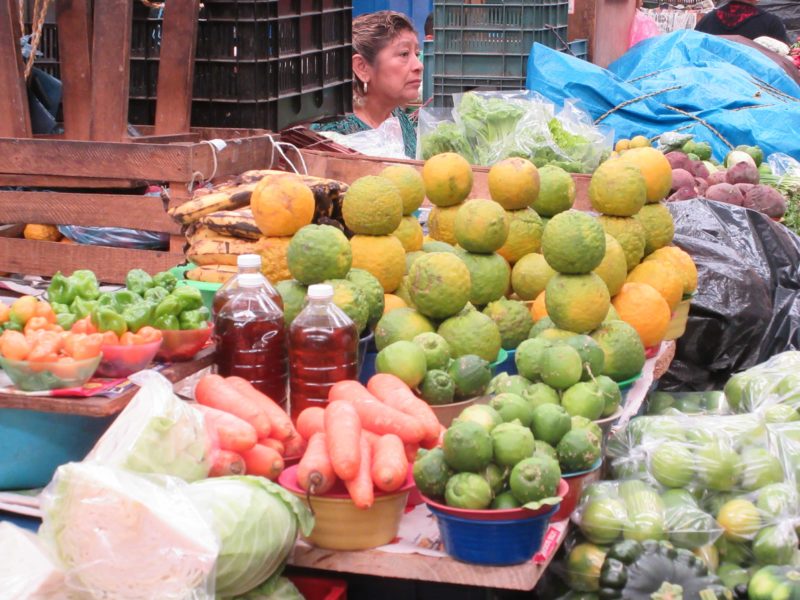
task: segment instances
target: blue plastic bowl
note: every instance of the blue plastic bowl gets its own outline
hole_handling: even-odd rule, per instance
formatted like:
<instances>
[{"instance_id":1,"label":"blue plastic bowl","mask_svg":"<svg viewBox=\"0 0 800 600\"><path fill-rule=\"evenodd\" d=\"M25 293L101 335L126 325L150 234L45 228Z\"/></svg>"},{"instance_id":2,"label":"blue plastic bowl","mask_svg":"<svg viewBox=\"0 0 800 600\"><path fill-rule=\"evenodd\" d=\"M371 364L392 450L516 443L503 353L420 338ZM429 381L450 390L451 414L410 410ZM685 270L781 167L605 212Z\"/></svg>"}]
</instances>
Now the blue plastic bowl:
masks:
<instances>
[{"instance_id":1,"label":"blue plastic bowl","mask_svg":"<svg viewBox=\"0 0 800 600\"><path fill-rule=\"evenodd\" d=\"M508 361L508 352L501 348L499 352L496 360L490 364L493 376L505 370L503 367Z\"/></svg>"},{"instance_id":2,"label":"blue plastic bowl","mask_svg":"<svg viewBox=\"0 0 800 600\"><path fill-rule=\"evenodd\" d=\"M558 510L559 504L542 514L525 519L498 521L469 520L446 514L429 506L430 511L435 515L446 552L456 560L469 563L494 566L505 566L524 563L530 560L539 551L551 517Z\"/></svg>"},{"instance_id":3,"label":"blue plastic bowl","mask_svg":"<svg viewBox=\"0 0 800 600\"><path fill-rule=\"evenodd\" d=\"M497 365L496 370L494 368L495 374L506 372L509 375L516 375L518 372L515 360L516 349L511 350L501 350L501 356L504 352L506 356L504 360Z\"/></svg>"},{"instance_id":4,"label":"blue plastic bowl","mask_svg":"<svg viewBox=\"0 0 800 600\"><path fill-rule=\"evenodd\" d=\"M77 415L4 408L0 413L0 490L28 489L42 487L48 484L58 466L69 462L82 460L113 421L114 416L100 418Z\"/></svg>"}]
</instances>

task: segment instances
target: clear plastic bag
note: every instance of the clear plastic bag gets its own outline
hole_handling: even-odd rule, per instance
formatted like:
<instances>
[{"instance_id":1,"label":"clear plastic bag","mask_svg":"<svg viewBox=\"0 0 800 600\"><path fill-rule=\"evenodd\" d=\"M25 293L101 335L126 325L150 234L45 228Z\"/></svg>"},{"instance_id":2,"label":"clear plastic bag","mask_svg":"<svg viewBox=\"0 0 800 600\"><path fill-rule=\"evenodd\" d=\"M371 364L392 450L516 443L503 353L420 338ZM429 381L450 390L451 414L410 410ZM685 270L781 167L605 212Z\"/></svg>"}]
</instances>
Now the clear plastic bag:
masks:
<instances>
[{"instance_id":1,"label":"clear plastic bag","mask_svg":"<svg viewBox=\"0 0 800 600\"><path fill-rule=\"evenodd\" d=\"M377 128L337 137L336 141L365 155L385 158L406 159L402 129L398 117L390 117Z\"/></svg>"},{"instance_id":2,"label":"clear plastic bag","mask_svg":"<svg viewBox=\"0 0 800 600\"><path fill-rule=\"evenodd\" d=\"M0 563L0 600L18 600L22 598L34 598L38 600L57 600L65 598L64 589L64 573L60 566L36 535L9 522L0 522L0 546L3 552L3 559Z\"/></svg>"},{"instance_id":3,"label":"clear plastic bag","mask_svg":"<svg viewBox=\"0 0 800 600\"><path fill-rule=\"evenodd\" d=\"M207 477L211 465L210 452L213 443L207 432L202 414L174 394L172 384L162 375L155 371L147 370L131 376L132 381L140 386L139 390L86 457L87 461L143 473L154 473L175 476L190 482Z\"/></svg>"},{"instance_id":4,"label":"clear plastic bag","mask_svg":"<svg viewBox=\"0 0 800 600\"><path fill-rule=\"evenodd\" d=\"M766 420L773 422L797 417L797 413L800 409L800 351L788 351L776 355L767 361L734 375L729 379L724 388L727 401L734 412L747 413L755 411L764 412Z\"/></svg>"},{"instance_id":5,"label":"clear plastic bag","mask_svg":"<svg viewBox=\"0 0 800 600\"><path fill-rule=\"evenodd\" d=\"M457 153L467 159L471 164L475 164L475 157L472 149L461 126L455 122L452 108L424 108L419 111L418 128L417 159L426 160L437 154L449 152Z\"/></svg>"},{"instance_id":6,"label":"clear plastic bag","mask_svg":"<svg viewBox=\"0 0 800 600\"><path fill-rule=\"evenodd\" d=\"M140 474L92 463L69 463L58 468L52 481L41 495L43 518L40 536L65 566L67 589L93 598L187 600L212 600L214 596L214 580L216 560L220 547L215 533L187 495L188 484L173 477Z\"/></svg>"},{"instance_id":7,"label":"clear plastic bag","mask_svg":"<svg viewBox=\"0 0 800 600\"><path fill-rule=\"evenodd\" d=\"M711 414L724 415L732 413L725 398L724 392L720 391L698 392L674 392L654 391L647 397L647 414L652 416L657 415L706 415Z\"/></svg>"}]
</instances>

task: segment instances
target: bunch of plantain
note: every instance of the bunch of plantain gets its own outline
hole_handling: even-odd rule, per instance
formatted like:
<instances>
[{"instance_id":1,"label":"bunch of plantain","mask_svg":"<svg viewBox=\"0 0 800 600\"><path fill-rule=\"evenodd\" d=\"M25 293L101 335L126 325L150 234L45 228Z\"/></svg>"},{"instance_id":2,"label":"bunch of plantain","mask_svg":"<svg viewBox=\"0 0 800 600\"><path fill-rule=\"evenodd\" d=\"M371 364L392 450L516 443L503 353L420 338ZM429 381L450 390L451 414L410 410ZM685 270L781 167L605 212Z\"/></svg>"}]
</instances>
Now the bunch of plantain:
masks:
<instances>
[{"instance_id":1,"label":"bunch of plantain","mask_svg":"<svg viewBox=\"0 0 800 600\"><path fill-rule=\"evenodd\" d=\"M186 258L198 266L215 265L236 265L238 256L242 254L251 254L258 253L257 242L226 236L215 235L192 241L186 251Z\"/></svg>"},{"instance_id":2,"label":"bunch of plantain","mask_svg":"<svg viewBox=\"0 0 800 600\"><path fill-rule=\"evenodd\" d=\"M218 211L200 218L196 223L200 229L206 229L216 234L251 240L257 240L262 234L255 222L252 212L248 207L243 209L228 211Z\"/></svg>"},{"instance_id":3,"label":"bunch of plantain","mask_svg":"<svg viewBox=\"0 0 800 600\"><path fill-rule=\"evenodd\" d=\"M224 284L233 276L237 273L237 267L233 265L221 264L212 264L208 265L197 266L188 270L184 274L185 278L189 280L199 281L209 283Z\"/></svg>"}]
</instances>

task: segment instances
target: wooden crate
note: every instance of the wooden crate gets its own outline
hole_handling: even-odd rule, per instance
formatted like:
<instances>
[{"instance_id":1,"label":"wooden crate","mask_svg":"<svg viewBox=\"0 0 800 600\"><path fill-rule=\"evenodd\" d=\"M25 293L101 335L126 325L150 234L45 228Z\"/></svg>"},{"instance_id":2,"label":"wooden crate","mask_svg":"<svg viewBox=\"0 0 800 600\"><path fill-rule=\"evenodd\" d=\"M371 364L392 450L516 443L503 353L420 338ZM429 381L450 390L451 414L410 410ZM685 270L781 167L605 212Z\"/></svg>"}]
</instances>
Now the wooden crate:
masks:
<instances>
[{"instance_id":1,"label":"wooden crate","mask_svg":"<svg viewBox=\"0 0 800 600\"><path fill-rule=\"evenodd\" d=\"M301 150L310 175L335 179L351 184L354 180L366 175L377 175L386 167L393 164L407 164L421 170L424 162L415 160L407 160L387 159L360 155L356 156L312 150ZM592 210L588 197L588 186L592 175L574 174L572 176L576 184L576 199L574 207L580 210ZM488 167L473 166L474 181L472 191L469 198L490 198L488 187Z\"/></svg>"},{"instance_id":2,"label":"wooden crate","mask_svg":"<svg viewBox=\"0 0 800 600\"><path fill-rule=\"evenodd\" d=\"M0 186L23 186L27 191L0 191L0 220L6 223L28 223L131 228L167 233L173 236L168 251L138 250L0 237L0 272L50 276L59 270L67 272L82 268L94 269L101 281L112 283L123 282L128 269L138 267L154 273L184 262L183 241L179 226L166 215L166 198L130 194L131 189L150 183L169 186L169 203L178 204L190 198L189 184L195 179L224 178L251 169L268 167L272 156L272 137L264 130L195 129L186 134L136 138L123 142L78 141L53 138L0 138ZM226 145L218 152L203 140L222 139Z\"/></svg>"}]
</instances>

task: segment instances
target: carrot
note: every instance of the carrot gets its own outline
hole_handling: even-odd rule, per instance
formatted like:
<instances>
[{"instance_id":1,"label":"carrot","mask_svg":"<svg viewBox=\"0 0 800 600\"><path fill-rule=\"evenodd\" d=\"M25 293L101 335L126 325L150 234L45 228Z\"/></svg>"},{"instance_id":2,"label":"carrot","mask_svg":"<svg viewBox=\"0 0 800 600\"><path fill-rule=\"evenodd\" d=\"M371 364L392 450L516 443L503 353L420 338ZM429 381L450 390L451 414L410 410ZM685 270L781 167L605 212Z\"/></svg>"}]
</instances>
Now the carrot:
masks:
<instances>
[{"instance_id":1,"label":"carrot","mask_svg":"<svg viewBox=\"0 0 800 600\"><path fill-rule=\"evenodd\" d=\"M241 453L246 466L246 473L249 475L257 475L265 477L271 480L277 479L284 467L284 463L283 459L277 451L272 448L259 444L255 444L251 449Z\"/></svg>"},{"instance_id":2,"label":"carrot","mask_svg":"<svg viewBox=\"0 0 800 600\"><path fill-rule=\"evenodd\" d=\"M415 460L420 447L418 444L414 444L404 443L404 453L406 457L407 461L412 462L412 464Z\"/></svg>"},{"instance_id":3,"label":"carrot","mask_svg":"<svg viewBox=\"0 0 800 600\"><path fill-rule=\"evenodd\" d=\"M374 448L376 443L382 437L366 429L362 429L362 434L366 436L368 441L369 441L372 448Z\"/></svg>"},{"instance_id":4,"label":"carrot","mask_svg":"<svg viewBox=\"0 0 800 600\"><path fill-rule=\"evenodd\" d=\"M420 444L423 448L427 449L431 449L442 446L443 442L443 437L447 430L447 428L443 426L440 426L440 429L435 440L427 439L427 438Z\"/></svg>"},{"instance_id":5,"label":"carrot","mask_svg":"<svg viewBox=\"0 0 800 600\"><path fill-rule=\"evenodd\" d=\"M374 488L371 474L372 452L370 444L363 434L359 439L360 444L361 460L360 465L356 474L353 478L345 481L345 485L356 507L360 509L368 509L373 505L374 499Z\"/></svg>"},{"instance_id":6,"label":"carrot","mask_svg":"<svg viewBox=\"0 0 800 600\"><path fill-rule=\"evenodd\" d=\"M219 477L233 475L243 475L245 472L245 461L241 455L233 451L218 449L214 449L211 454L212 464L209 474L210 477Z\"/></svg>"},{"instance_id":7,"label":"carrot","mask_svg":"<svg viewBox=\"0 0 800 600\"><path fill-rule=\"evenodd\" d=\"M309 440L314 433L320 432L324 432L324 413L325 411L323 407L314 406L304 409L298 416L296 426L297 431L304 439Z\"/></svg>"},{"instance_id":8,"label":"carrot","mask_svg":"<svg viewBox=\"0 0 800 600\"><path fill-rule=\"evenodd\" d=\"M200 404L230 413L247 422L255 428L258 438L268 437L271 431L270 420L264 411L250 398L240 393L222 377L218 375L205 375L198 383L195 389L195 399Z\"/></svg>"},{"instance_id":9,"label":"carrot","mask_svg":"<svg viewBox=\"0 0 800 600\"><path fill-rule=\"evenodd\" d=\"M328 405L325 411L325 420L326 446L334 471L338 477L344 480L352 479L357 475L362 458L360 449L361 429L361 423L357 412L352 404L345 402L336 402Z\"/></svg>"},{"instance_id":10,"label":"carrot","mask_svg":"<svg viewBox=\"0 0 800 600\"><path fill-rule=\"evenodd\" d=\"M197 405L202 412L207 423L217 431L218 445L221 449L237 452L242 452L250 449L257 443L258 439L255 428L247 422L232 414L207 406Z\"/></svg>"},{"instance_id":11,"label":"carrot","mask_svg":"<svg viewBox=\"0 0 800 600\"><path fill-rule=\"evenodd\" d=\"M426 429L425 439L435 441L438 437L441 424L429 404L417 397L403 381L392 374L383 373L374 375L367 384L367 388L377 399L398 410L419 420Z\"/></svg>"},{"instance_id":12,"label":"carrot","mask_svg":"<svg viewBox=\"0 0 800 600\"><path fill-rule=\"evenodd\" d=\"M373 448L371 471L372 479L376 487L386 492L392 492L400 488L407 480L409 463L402 440L394 434L388 434L381 437Z\"/></svg>"},{"instance_id":13,"label":"carrot","mask_svg":"<svg viewBox=\"0 0 800 600\"><path fill-rule=\"evenodd\" d=\"M326 443L326 436L324 432L313 434L309 441L306 451L298 465L297 472L298 485L304 490L313 495L321 495L326 493L332 488L336 481L336 477L328 453Z\"/></svg>"},{"instance_id":14,"label":"carrot","mask_svg":"<svg viewBox=\"0 0 800 600\"><path fill-rule=\"evenodd\" d=\"M379 435L393 433L399 436L405 443L418 443L426 437L426 430L419 420L379 401L362 385L356 381L347 380L338 382L331 387L328 398L332 405L344 400L349 400L355 407L363 427Z\"/></svg>"},{"instance_id":15,"label":"carrot","mask_svg":"<svg viewBox=\"0 0 800 600\"><path fill-rule=\"evenodd\" d=\"M295 457L302 456L306 449L308 441L298 434L283 442L285 451L284 456L289 457Z\"/></svg>"},{"instance_id":16,"label":"carrot","mask_svg":"<svg viewBox=\"0 0 800 600\"><path fill-rule=\"evenodd\" d=\"M283 443L277 440L270 438L265 438L258 441L259 444L272 448L278 452L282 456L286 456L285 451L285 447Z\"/></svg>"},{"instance_id":17,"label":"carrot","mask_svg":"<svg viewBox=\"0 0 800 600\"><path fill-rule=\"evenodd\" d=\"M271 437L280 441L285 441L291 438L294 434L294 428L288 415L283 409L270 398L255 388L246 380L240 377L232 376L225 379L237 392L253 401L261 410L265 412L272 426L272 432L268 435L261 435L258 437Z\"/></svg>"}]
</instances>

